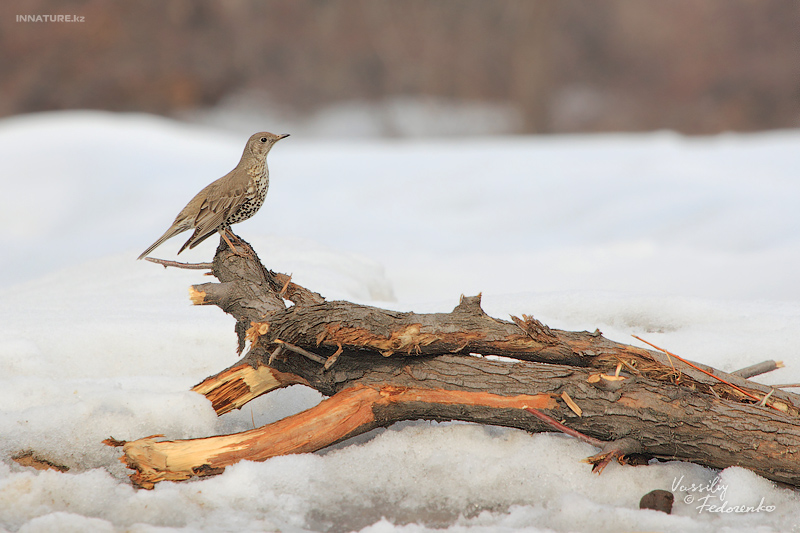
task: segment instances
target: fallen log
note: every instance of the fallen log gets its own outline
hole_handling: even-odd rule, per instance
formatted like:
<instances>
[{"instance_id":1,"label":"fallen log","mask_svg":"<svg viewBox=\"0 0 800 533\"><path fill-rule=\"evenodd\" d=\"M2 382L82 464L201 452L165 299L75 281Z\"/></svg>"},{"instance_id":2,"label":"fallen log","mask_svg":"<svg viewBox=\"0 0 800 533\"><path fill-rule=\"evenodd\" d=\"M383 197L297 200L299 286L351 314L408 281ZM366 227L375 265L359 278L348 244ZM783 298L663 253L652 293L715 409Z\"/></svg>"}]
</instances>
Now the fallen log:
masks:
<instances>
[{"instance_id":1,"label":"fallen log","mask_svg":"<svg viewBox=\"0 0 800 533\"><path fill-rule=\"evenodd\" d=\"M136 485L150 488L157 482L217 474L241 459L264 460L275 455L312 452L371 430L405 420L458 420L517 428L532 432L559 430L583 438L603 449L589 460L600 472L610 460L638 463L652 458L689 461L714 468L740 465L772 480L800 487L800 468L796 455L800 450L800 396L772 388L696 363L687 364L668 353L622 344L604 338L600 332L569 332L549 328L531 316L501 320L488 316L480 307L480 296L463 298L451 313L422 314L392 311L341 301L331 301L264 267L251 247L243 254L233 254L222 241L210 269L220 282L195 285L189 291L194 304L218 306L235 317L240 353L250 343L246 355L237 363L192 388L208 398L219 415L241 407L257 396L295 383L314 388L329 398L307 411L243 433L177 441L157 440L157 435L128 442L108 440L109 445L123 446L123 461L136 472L130 477Z\"/></svg>"}]
</instances>

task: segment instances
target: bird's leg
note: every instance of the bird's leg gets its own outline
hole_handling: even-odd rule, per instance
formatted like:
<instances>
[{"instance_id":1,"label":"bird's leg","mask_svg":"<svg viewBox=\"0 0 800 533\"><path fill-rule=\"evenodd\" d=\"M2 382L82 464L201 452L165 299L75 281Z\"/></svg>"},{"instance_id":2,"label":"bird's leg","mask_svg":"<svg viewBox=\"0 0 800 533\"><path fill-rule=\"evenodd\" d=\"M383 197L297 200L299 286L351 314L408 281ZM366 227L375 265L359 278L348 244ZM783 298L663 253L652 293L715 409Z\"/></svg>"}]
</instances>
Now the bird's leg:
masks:
<instances>
[{"instance_id":1,"label":"bird's leg","mask_svg":"<svg viewBox=\"0 0 800 533\"><path fill-rule=\"evenodd\" d=\"M220 233L221 236L225 241L233 253L239 255L238 252L235 247L232 243L228 238L227 233L227 229L223 229Z\"/></svg>"},{"instance_id":2,"label":"bird's leg","mask_svg":"<svg viewBox=\"0 0 800 533\"><path fill-rule=\"evenodd\" d=\"M228 237L228 232L234 241L235 240L242 242L230 229L229 227L224 227L220 232L221 237L223 238L231 250L233 254L237 255L241 257L247 257L251 255L246 248L242 248L241 254L236 248Z\"/></svg>"}]
</instances>

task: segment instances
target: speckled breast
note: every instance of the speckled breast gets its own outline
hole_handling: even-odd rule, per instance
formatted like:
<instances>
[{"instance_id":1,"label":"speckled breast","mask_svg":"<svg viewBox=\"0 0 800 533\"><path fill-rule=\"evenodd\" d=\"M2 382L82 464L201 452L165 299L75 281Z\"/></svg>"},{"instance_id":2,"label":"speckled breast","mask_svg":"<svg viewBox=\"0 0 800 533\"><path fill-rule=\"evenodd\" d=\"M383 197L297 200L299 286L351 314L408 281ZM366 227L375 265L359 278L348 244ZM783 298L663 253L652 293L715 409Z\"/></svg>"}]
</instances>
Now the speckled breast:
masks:
<instances>
[{"instance_id":1,"label":"speckled breast","mask_svg":"<svg viewBox=\"0 0 800 533\"><path fill-rule=\"evenodd\" d=\"M248 219L255 215L263 204L268 190L269 182L269 177L266 171L257 181L253 189L253 194L248 196L247 198L233 214L226 220L227 224L234 224Z\"/></svg>"}]
</instances>

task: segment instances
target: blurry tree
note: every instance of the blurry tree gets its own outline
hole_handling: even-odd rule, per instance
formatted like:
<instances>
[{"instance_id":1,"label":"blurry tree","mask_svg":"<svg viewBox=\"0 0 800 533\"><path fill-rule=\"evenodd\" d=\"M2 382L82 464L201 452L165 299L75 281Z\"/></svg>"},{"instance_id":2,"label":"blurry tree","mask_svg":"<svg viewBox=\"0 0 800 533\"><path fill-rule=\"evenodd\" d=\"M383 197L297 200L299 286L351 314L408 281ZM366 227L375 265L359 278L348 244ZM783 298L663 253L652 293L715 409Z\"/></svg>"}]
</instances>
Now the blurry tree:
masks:
<instances>
[{"instance_id":1,"label":"blurry tree","mask_svg":"<svg viewBox=\"0 0 800 533\"><path fill-rule=\"evenodd\" d=\"M671 129L692 133L796 127L800 124L799 2L795 0L650 0L380 0L141 0L136 2L24 0L0 4L0 115L68 108L135 110L167 114L186 109L213 106L226 96L256 91L266 93L274 102L304 111L341 101L427 96L458 100L509 103L519 109L526 132L556 132ZM17 22L16 15L82 15L84 22Z\"/></svg>"}]
</instances>

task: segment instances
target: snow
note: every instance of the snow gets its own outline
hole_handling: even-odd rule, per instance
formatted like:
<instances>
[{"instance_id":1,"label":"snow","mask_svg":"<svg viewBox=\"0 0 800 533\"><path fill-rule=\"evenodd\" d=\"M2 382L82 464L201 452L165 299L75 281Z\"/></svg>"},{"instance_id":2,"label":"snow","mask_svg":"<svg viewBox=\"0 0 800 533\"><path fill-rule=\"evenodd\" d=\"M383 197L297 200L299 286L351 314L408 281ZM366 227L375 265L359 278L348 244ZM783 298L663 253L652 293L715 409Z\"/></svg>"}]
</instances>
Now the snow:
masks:
<instances>
[{"instance_id":1,"label":"snow","mask_svg":"<svg viewBox=\"0 0 800 533\"><path fill-rule=\"evenodd\" d=\"M215 307L191 307L185 289L208 280L201 272L165 269L134 258L162 233L193 193L234 166L251 131L233 132L149 116L66 111L0 120L0 475L0 531L405 531L688 531L787 531L800 529L800 495L735 466L720 472L677 461L640 467L610 466L598 477L581 460L597 450L568 437L459 423L407 422L316 453L273 458L262 463L241 462L217 477L182 483L161 483L151 492L131 488L117 450L100 444L108 436L128 440L159 433L173 439L243 431L314 406L322 397L300 386L276 391L220 418L190 386L236 361L233 320ZM412 139L358 139L291 136L269 154L272 185L264 210L236 228L272 269L293 274L296 281L326 295L402 310L447 311L457 304L459 295L483 293L483 308L494 317L530 313L554 328L599 330L616 341L635 344L632 333L689 358L729 371L771 358L784 361L787 367L757 378L764 383L800 382L800 288L799 131L691 138L670 134ZM775 506L771 512L697 512L702 491L676 488L673 515L638 509L639 498L650 490L712 485L717 475L727 506ZM70 468L70 472L38 471L15 464L10 457L26 449ZM214 238L179 258L190 261L209 261L217 243ZM157 256L172 259L184 240L180 236L159 247Z\"/></svg>"}]
</instances>

